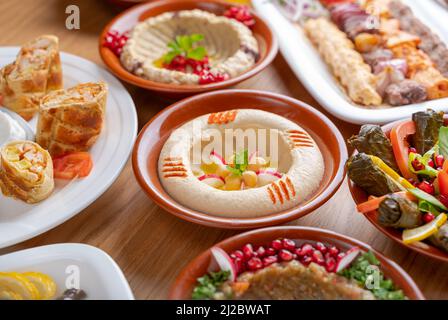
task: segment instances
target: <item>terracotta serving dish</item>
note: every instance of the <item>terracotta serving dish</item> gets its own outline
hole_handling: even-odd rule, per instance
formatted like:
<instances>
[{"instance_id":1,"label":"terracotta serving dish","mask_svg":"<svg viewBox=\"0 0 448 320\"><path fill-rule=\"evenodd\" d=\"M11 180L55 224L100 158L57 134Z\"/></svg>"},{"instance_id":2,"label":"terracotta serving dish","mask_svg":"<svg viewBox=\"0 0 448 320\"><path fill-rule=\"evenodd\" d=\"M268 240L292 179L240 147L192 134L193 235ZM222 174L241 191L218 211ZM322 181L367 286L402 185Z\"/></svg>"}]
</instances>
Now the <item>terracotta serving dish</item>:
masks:
<instances>
[{"instance_id":1,"label":"terracotta serving dish","mask_svg":"<svg viewBox=\"0 0 448 320\"><path fill-rule=\"evenodd\" d=\"M337 246L343 250L347 250L355 246L366 252L371 250L381 263L381 269L384 273L386 277L392 279L396 286L402 289L405 294L409 299L424 300L425 298L418 287L410 276L397 264L384 256L366 244L355 239L330 231L321 229L305 227L271 227L252 231L237 235L221 242L215 245L227 252L231 252L240 248L247 243L255 245L262 245L279 238L287 238L302 241L318 241L323 243ZM191 299L191 295L196 283L196 279L206 273L211 261L211 251L208 249L193 260L182 270L172 286L169 295L169 299Z\"/></svg>"},{"instance_id":2,"label":"terracotta serving dish","mask_svg":"<svg viewBox=\"0 0 448 320\"><path fill-rule=\"evenodd\" d=\"M377 212L376 211L365 214L366 218L379 230L384 234L390 238L394 240L400 244L410 249L432 258L434 258L448 263L448 253L444 252L436 247L425 243L421 243L406 245L402 240L402 233L400 230L381 226L377 221ZM354 200L356 204L364 203L368 198L368 194L361 189L357 186L349 179L347 179L349 186L350 191ZM389 138L391 129L395 126L404 120L400 120L386 125L382 127L383 130ZM448 125L448 117L445 116L445 125Z\"/></svg>"},{"instance_id":3,"label":"terracotta serving dish","mask_svg":"<svg viewBox=\"0 0 448 320\"><path fill-rule=\"evenodd\" d=\"M142 130L139 135L133 151L133 169L138 181L145 192L161 207L171 213L183 219L200 224L215 227L238 229L246 228L253 228L284 223L301 217L311 212L326 202L336 191L342 182L345 175L344 166L347 156L347 150L342 136L334 124L320 112L303 102L284 96L267 92L248 90L224 90L207 93L189 98L173 104L156 115ZM311 135L318 145L322 153L325 163L324 177L320 187L308 201L288 210L278 213L256 218L227 218L214 216L187 208L173 200L165 191L160 182L157 170L157 165L161 148L173 130L186 122L205 114L227 110L249 108L259 109L275 113L287 118L299 124Z\"/></svg>"},{"instance_id":4,"label":"terracotta serving dish","mask_svg":"<svg viewBox=\"0 0 448 320\"><path fill-rule=\"evenodd\" d=\"M101 57L109 69L118 77L124 81L132 84L152 91L169 98L181 98L208 91L226 88L234 85L255 75L260 72L270 64L275 57L278 51L278 44L275 36L266 23L257 14L253 12L256 23L252 31L259 44L260 50L260 57L254 66L244 73L238 76L222 82L204 85L180 85L161 83L144 79L133 74L125 69L122 65L119 59L110 49L103 46L103 40L108 31L112 30L116 30L121 33L129 30L139 22L151 17L159 15L165 12L173 11L199 9L222 15L232 4L224 1L218 0L196 1L198 0L164 0L160 1L153 1L134 6L123 12L113 19L104 29L99 38L99 49Z\"/></svg>"}]
</instances>

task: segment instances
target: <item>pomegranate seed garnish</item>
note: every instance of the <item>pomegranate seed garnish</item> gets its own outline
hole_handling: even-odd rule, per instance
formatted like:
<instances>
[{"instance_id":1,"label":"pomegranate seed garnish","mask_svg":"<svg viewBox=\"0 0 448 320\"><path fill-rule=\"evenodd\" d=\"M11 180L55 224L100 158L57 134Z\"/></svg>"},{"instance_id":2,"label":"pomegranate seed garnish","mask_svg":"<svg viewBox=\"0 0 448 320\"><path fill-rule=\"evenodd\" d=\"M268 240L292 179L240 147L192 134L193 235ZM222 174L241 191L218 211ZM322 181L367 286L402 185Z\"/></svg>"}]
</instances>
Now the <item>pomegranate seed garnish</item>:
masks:
<instances>
[{"instance_id":1,"label":"pomegranate seed garnish","mask_svg":"<svg viewBox=\"0 0 448 320\"><path fill-rule=\"evenodd\" d=\"M122 52L122 49L128 39L127 33L121 34L118 31L114 30L109 30L104 39L103 46L104 46L110 49L115 55L120 56Z\"/></svg>"},{"instance_id":2,"label":"pomegranate seed garnish","mask_svg":"<svg viewBox=\"0 0 448 320\"><path fill-rule=\"evenodd\" d=\"M292 251L294 250L296 246L294 241L289 239L286 239L286 238L282 240L282 242L283 248L288 249L286 250Z\"/></svg>"},{"instance_id":3,"label":"pomegranate seed garnish","mask_svg":"<svg viewBox=\"0 0 448 320\"><path fill-rule=\"evenodd\" d=\"M266 249L262 246L260 246L256 251L258 257L260 257L260 258L265 256L266 254Z\"/></svg>"},{"instance_id":4,"label":"pomegranate seed garnish","mask_svg":"<svg viewBox=\"0 0 448 320\"><path fill-rule=\"evenodd\" d=\"M263 266L263 265L262 261L258 258L256 257L252 257L247 263L247 265L248 269L254 271L262 268Z\"/></svg>"},{"instance_id":5,"label":"pomegranate seed garnish","mask_svg":"<svg viewBox=\"0 0 448 320\"><path fill-rule=\"evenodd\" d=\"M266 250L266 255L271 256L276 254L276 250L274 248L270 247L269 246Z\"/></svg>"},{"instance_id":6,"label":"pomegranate seed garnish","mask_svg":"<svg viewBox=\"0 0 448 320\"><path fill-rule=\"evenodd\" d=\"M441 167L439 168L443 167L444 159L443 155L437 155L435 158L435 163L438 168Z\"/></svg>"},{"instance_id":7,"label":"pomegranate seed garnish","mask_svg":"<svg viewBox=\"0 0 448 320\"><path fill-rule=\"evenodd\" d=\"M424 223L428 223L434 220L435 218L435 216L431 213L425 213L422 217L422 219Z\"/></svg>"},{"instance_id":8,"label":"pomegranate seed garnish","mask_svg":"<svg viewBox=\"0 0 448 320\"><path fill-rule=\"evenodd\" d=\"M414 147L410 147L408 150L409 155L411 153L417 153L417 151Z\"/></svg>"},{"instance_id":9,"label":"pomegranate seed garnish","mask_svg":"<svg viewBox=\"0 0 448 320\"><path fill-rule=\"evenodd\" d=\"M283 249L283 244L281 240L274 240L273 242L272 240L271 247L274 248L275 250L279 250Z\"/></svg>"},{"instance_id":10,"label":"pomegranate seed garnish","mask_svg":"<svg viewBox=\"0 0 448 320\"><path fill-rule=\"evenodd\" d=\"M234 19L244 24L249 28L254 26L255 22L255 20L253 16L250 11L249 7L245 6L239 6L237 7L232 7L224 13L224 16L228 18Z\"/></svg>"},{"instance_id":11,"label":"pomegranate seed garnish","mask_svg":"<svg viewBox=\"0 0 448 320\"><path fill-rule=\"evenodd\" d=\"M316 249L320 251L323 255L324 254L327 252L327 248L323 243L319 242L317 242L316 245Z\"/></svg>"},{"instance_id":12,"label":"pomegranate seed garnish","mask_svg":"<svg viewBox=\"0 0 448 320\"><path fill-rule=\"evenodd\" d=\"M425 167L419 160L415 159L412 161L412 165L415 171L419 171L425 169Z\"/></svg>"},{"instance_id":13,"label":"pomegranate seed garnish","mask_svg":"<svg viewBox=\"0 0 448 320\"><path fill-rule=\"evenodd\" d=\"M305 256L301 259L301 263L305 265L309 265L312 261L312 260L311 256Z\"/></svg>"},{"instance_id":14,"label":"pomegranate seed garnish","mask_svg":"<svg viewBox=\"0 0 448 320\"><path fill-rule=\"evenodd\" d=\"M339 262L344 256L345 258L345 253L341 252L337 255L337 262Z\"/></svg>"},{"instance_id":15,"label":"pomegranate seed garnish","mask_svg":"<svg viewBox=\"0 0 448 320\"><path fill-rule=\"evenodd\" d=\"M429 194L434 195L435 190L433 184L432 184L427 181L423 181L417 185L418 188L423 191Z\"/></svg>"},{"instance_id":16,"label":"pomegranate seed garnish","mask_svg":"<svg viewBox=\"0 0 448 320\"><path fill-rule=\"evenodd\" d=\"M325 262L325 260L322 253L319 250L315 250L312 254L312 261L320 265L323 265Z\"/></svg>"},{"instance_id":17,"label":"pomegranate seed garnish","mask_svg":"<svg viewBox=\"0 0 448 320\"><path fill-rule=\"evenodd\" d=\"M237 275L238 274L240 274L244 272L245 270L245 268L243 260L239 258L235 258L237 259L233 259L235 260L233 261L236 268Z\"/></svg>"},{"instance_id":18,"label":"pomegranate seed garnish","mask_svg":"<svg viewBox=\"0 0 448 320\"><path fill-rule=\"evenodd\" d=\"M431 159L430 159L427 164L431 167L434 168L435 166L434 161Z\"/></svg>"},{"instance_id":19,"label":"pomegranate seed garnish","mask_svg":"<svg viewBox=\"0 0 448 320\"><path fill-rule=\"evenodd\" d=\"M301 248L301 256L310 255L311 255L314 250L313 246L309 244L304 244Z\"/></svg>"},{"instance_id":20,"label":"pomegranate seed garnish","mask_svg":"<svg viewBox=\"0 0 448 320\"><path fill-rule=\"evenodd\" d=\"M244 255L244 257L248 259L252 257L253 257L254 253L254 252L253 248L251 244L247 244L243 246L242 251Z\"/></svg>"},{"instance_id":21,"label":"pomegranate seed garnish","mask_svg":"<svg viewBox=\"0 0 448 320\"><path fill-rule=\"evenodd\" d=\"M277 262L278 260L277 256L268 256L263 259L263 264L265 267Z\"/></svg>"},{"instance_id":22,"label":"pomegranate seed garnish","mask_svg":"<svg viewBox=\"0 0 448 320\"><path fill-rule=\"evenodd\" d=\"M285 249L281 249L283 250L280 250L279 254L278 254L281 260L285 261L289 261L293 260L294 257L292 253L289 251Z\"/></svg>"},{"instance_id":23,"label":"pomegranate seed garnish","mask_svg":"<svg viewBox=\"0 0 448 320\"><path fill-rule=\"evenodd\" d=\"M334 272L336 268L336 261L333 257L329 257L331 258L326 259L325 263L325 267L328 273L329 272Z\"/></svg>"},{"instance_id":24,"label":"pomegranate seed garnish","mask_svg":"<svg viewBox=\"0 0 448 320\"><path fill-rule=\"evenodd\" d=\"M241 250L237 250L235 251L232 253L231 253L230 257L236 259L234 258L244 259L244 255L242 251Z\"/></svg>"},{"instance_id":25,"label":"pomegranate seed garnish","mask_svg":"<svg viewBox=\"0 0 448 320\"><path fill-rule=\"evenodd\" d=\"M336 257L337 257L337 256L339 253L339 249L337 247L333 246L329 248L329 252L331 256Z\"/></svg>"}]
</instances>

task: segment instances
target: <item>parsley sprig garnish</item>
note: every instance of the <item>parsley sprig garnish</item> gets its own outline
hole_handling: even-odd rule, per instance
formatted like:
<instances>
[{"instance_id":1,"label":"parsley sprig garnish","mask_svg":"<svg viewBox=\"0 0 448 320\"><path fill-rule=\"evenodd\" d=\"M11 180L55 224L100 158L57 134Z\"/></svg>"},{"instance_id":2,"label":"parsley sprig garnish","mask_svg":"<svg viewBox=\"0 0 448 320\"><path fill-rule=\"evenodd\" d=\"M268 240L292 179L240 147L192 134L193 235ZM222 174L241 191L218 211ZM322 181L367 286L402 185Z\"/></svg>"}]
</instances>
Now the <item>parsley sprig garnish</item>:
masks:
<instances>
[{"instance_id":1,"label":"parsley sprig garnish","mask_svg":"<svg viewBox=\"0 0 448 320\"><path fill-rule=\"evenodd\" d=\"M204 36L201 34L193 34L189 35L182 35L176 36L175 41L170 42L167 46L171 50L165 54L162 58L164 62L168 64L177 56L181 55L187 58L193 59L199 61L203 60L204 57L207 56L207 50L202 46L195 46L198 42L204 39Z\"/></svg>"},{"instance_id":2,"label":"parsley sprig garnish","mask_svg":"<svg viewBox=\"0 0 448 320\"><path fill-rule=\"evenodd\" d=\"M358 257L351 265L351 266L339 272L340 275L352 280L355 280L361 287L365 287L367 279L369 275L368 269L371 265L380 267L380 263L373 253L374 252L367 252ZM377 288L369 289L377 299L386 300L402 300L406 298L402 290L398 290L390 279L385 279L383 272L380 271L379 276L379 285Z\"/></svg>"},{"instance_id":3,"label":"parsley sprig garnish","mask_svg":"<svg viewBox=\"0 0 448 320\"><path fill-rule=\"evenodd\" d=\"M234 174L238 176L239 176L243 175L241 174L246 171L249 164L248 150L247 149L235 154L235 155L233 163L233 166L227 165L228 170Z\"/></svg>"},{"instance_id":4,"label":"parsley sprig garnish","mask_svg":"<svg viewBox=\"0 0 448 320\"><path fill-rule=\"evenodd\" d=\"M202 300L205 299L212 299L215 294L220 286L226 281L227 281L230 275L230 271L220 271L218 272L212 272L201 277L197 279L198 285L194 289L192 294L192 298L197 300L198 299Z\"/></svg>"}]
</instances>

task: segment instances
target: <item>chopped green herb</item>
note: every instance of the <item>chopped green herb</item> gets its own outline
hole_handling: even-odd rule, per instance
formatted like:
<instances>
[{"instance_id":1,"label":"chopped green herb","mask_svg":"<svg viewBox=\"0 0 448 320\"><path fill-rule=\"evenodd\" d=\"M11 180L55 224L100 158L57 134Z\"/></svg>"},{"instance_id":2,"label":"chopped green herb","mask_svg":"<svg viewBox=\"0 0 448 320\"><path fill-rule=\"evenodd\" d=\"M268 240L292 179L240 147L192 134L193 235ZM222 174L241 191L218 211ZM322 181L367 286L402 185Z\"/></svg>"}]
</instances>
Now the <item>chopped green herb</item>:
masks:
<instances>
[{"instance_id":1,"label":"chopped green herb","mask_svg":"<svg viewBox=\"0 0 448 320\"><path fill-rule=\"evenodd\" d=\"M193 34L191 35L182 35L176 36L175 41L168 43L167 47L171 50L165 54L162 58L164 62L168 64L177 56L181 55L187 58L200 61L206 56L207 56L207 52L205 48L201 46L195 46L196 43L204 39L204 36L201 34Z\"/></svg>"},{"instance_id":2,"label":"chopped green herb","mask_svg":"<svg viewBox=\"0 0 448 320\"><path fill-rule=\"evenodd\" d=\"M221 271L217 272L212 272L201 277L197 279L198 285L194 289L192 294L192 298L198 300L204 300L212 299L217 290L224 282L228 280L230 273L229 271Z\"/></svg>"},{"instance_id":3,"label":"chopped green herb","mask_svg":"<svg viewBox=\"0 0 448 320\"><path fill-rule=\"evenodd\" d=\"M235 155L234 160L233 167L229 165L227 167L229 171L236 175L241 176L244 171L246 171L249 164L248 155L248 150L246 149L236 154Z\"/></svg>"},{"instance_id":4,"label":"chopped green herb","mask_svg":"<svg viewBox=\"0 0 448 320\"><path fill-rule=\"evenodd\" d=\"M398 290L390 279L385 279L383 273L379 270L376 278L377 282L372 289L367 288L367 283L372 281L372 266L379 267L380 263L372 252L367 252L358 257L351 265L351 266L339 272L340 275L357 282L361 286L371 291L374 296L378 299L385 300L402 300L407 298L401 290Z\"/></svg>"}]
</instances>

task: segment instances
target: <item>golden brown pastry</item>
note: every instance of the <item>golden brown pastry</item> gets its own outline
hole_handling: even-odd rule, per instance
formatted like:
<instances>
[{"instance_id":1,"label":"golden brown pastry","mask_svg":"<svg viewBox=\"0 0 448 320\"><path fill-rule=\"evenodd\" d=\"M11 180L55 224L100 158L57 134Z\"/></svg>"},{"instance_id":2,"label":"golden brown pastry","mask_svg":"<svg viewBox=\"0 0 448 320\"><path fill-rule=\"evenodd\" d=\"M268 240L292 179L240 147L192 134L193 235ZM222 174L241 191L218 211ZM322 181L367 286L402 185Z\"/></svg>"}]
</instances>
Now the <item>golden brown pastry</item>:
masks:
<instances>
[{"instance_id":1,"label":"golden brown pastry","mask_svg":"<svg viewBox=\"0 0 448 320\"><path fill-rule=\"evenodd\" d=\"M80 84L69 89L54 91L42 98L39 113L36 140L41 146L49 151L52 156L62 155L69 152L84 151L88 150L96 141L102 129L105 116L105 109L108 89L104 82L97 83L88 83Z\"/></svg>"},{"instance_id":2,"label":"golden brown pastry","mask_svg":"<svg viewBox=\"0 0 448 320\"><path fill-rule=\"evenodd\" d=\"M0 70L0 93L3 97L3 104L10 109L18 113L26 120L30 120L38 110L40 98L49 91L62 88L62 72L59 54L58 43L58 37L50 35L43 35L29 42L22 47L15 61Z\"/></svg>"},{"instance_id":3,"label":"golden brown pastry","mask_svg":"<svg viewBox=\"0 0 448 320\"><path fill-rule=\"evenodd\" d=\"M0 150L0 189L5 196L17 198L31 204L39 202L47 198L52 192L54 188L53 169L53 163L50 154L36 143L29 141L13 141L3 146Z\"/></svg>"}]
</instances>

